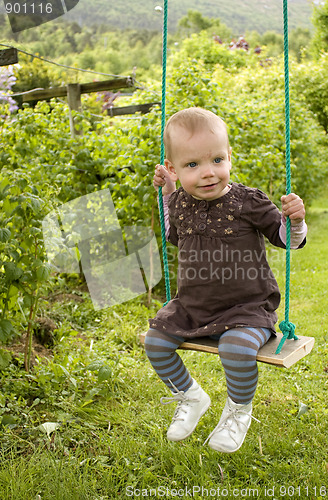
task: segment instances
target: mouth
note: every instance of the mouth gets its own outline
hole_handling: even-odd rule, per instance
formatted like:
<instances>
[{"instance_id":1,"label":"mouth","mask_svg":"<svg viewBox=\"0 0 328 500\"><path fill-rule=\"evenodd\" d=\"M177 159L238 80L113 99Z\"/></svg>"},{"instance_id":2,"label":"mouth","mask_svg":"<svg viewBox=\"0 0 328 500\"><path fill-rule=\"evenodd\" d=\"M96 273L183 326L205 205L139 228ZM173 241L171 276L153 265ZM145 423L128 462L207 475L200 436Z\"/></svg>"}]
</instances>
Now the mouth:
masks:
<instances>
[{"instance_id":1,"label":"mouth","mask_svg":"<svg viewBox=\"0 0 328 500\"><path fill-rule=\"evenodd\" d=\"M217 185L217 183L215 183L211 184L202 186L199 187L204 190L209 190L214 189Z\"/></svg>"}]
</instances>

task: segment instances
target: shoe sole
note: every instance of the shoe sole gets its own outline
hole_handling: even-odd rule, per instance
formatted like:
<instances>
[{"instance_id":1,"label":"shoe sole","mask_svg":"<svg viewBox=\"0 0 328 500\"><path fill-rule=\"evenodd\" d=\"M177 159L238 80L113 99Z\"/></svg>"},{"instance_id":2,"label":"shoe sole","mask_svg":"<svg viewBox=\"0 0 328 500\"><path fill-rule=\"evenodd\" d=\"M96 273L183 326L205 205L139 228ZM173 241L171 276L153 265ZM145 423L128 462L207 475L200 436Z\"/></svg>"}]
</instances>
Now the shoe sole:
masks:
<instances>
[{"instance_id":1,"label":"shoe sole","mask_svg":"<svg viewBox=\"0 0 328 500\"><path fill-rule=\"evenodd\" d=\"M178 442L183 440L189 437L194 431L199 422L202 417L206 412L210 406L211 405L211 401L209 398L208 404L205 406L200 415L194 426L188 434L183 437L178 439L174 439L167 437L168 440L174 442Z\"/></svg>"}]
</instances>

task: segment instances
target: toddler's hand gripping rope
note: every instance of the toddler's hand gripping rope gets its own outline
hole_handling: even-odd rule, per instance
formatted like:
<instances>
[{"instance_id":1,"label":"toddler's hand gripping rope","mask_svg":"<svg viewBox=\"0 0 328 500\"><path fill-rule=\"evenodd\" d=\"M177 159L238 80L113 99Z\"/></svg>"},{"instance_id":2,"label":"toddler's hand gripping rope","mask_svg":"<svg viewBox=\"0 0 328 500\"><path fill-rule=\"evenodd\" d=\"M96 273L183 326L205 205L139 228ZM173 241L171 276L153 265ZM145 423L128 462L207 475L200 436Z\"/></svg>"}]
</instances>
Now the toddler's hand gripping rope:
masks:
<instances>
[{"instance_id":1,"label":"toddler's hand gripping rope","mask_svg":"<svg viewBox=\"0 0 328 500\"><path fill-rule=\"evenodd\" d=\"M286 144L286 193L287 195L291 193L291 176L290 153L290 113L289 90L289 64L288 41L288 0L283 0L284 33L284 60L285 82L285 122ZM298 338L295 334L295 325L289 321L289 310L290 288L290 269L291 223L289 217L287 217L286 240L286 273L285 296L285 320L280 323L279 326L283 334L283 336L276 351L276 355L280 353L286 339L292 339L297 340Z\"/></svg>"}]
</instances>

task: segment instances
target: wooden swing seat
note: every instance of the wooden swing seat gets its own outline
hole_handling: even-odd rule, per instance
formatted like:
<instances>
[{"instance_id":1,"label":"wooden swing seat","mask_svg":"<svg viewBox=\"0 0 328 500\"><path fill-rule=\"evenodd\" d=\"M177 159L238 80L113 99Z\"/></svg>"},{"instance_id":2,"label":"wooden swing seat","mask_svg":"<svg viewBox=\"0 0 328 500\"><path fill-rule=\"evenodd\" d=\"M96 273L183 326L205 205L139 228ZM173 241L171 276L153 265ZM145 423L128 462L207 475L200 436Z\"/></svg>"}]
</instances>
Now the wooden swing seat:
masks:
<instances>
[{"instance_id":1,"label":"wooden swing seat","mask_svg":"<svg viewBox=\"0 0 328 500\"><path fill-rule=\"evenodd\" d=\"M257 360L261 362L276 366L288 368L311 352L314 345L315 339L312 337L302 336L298 336L298 340L286 340L283 346L280 354L275 354L280 341L283 335L277 332L276 337L272 336L270 340L260 349L257 356ZM218 354L218 341L211 339L207 337L187 340L178 348L185 350L190 350L208 353ZM141 343L144 344L146 333L141 333L139 337Z\"/></svg>"}]
</instances>

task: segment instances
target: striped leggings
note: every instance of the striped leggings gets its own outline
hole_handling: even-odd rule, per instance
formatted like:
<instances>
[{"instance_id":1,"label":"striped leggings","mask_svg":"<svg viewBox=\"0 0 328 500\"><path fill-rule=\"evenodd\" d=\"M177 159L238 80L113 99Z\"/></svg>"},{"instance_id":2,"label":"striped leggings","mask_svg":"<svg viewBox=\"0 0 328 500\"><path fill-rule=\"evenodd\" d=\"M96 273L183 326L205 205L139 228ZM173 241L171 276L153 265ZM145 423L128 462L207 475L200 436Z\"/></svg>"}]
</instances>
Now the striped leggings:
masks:
<instances>
[{"instance_id":1,"label":"striped leggings","mask_svg":"<svg viewBox=\"0 0 328 500\"><path fill-rule=\"evenodd\" d=\"M218 350L225 373L228 395L235 403L246 404L253 400L258 380L258 371L256 358L258 351L269 339L272 332L266 328L239 327L228 330L220 336L211 336L218 339ZM145 350L151 364L156 372L166 385L173 391L172 382L179 391L186 391L191 387L193 380L176 350L184 341L183 337L165 334L154 329L150 329L147 333L145 340Z\"/></svg>"}]
</instances>

